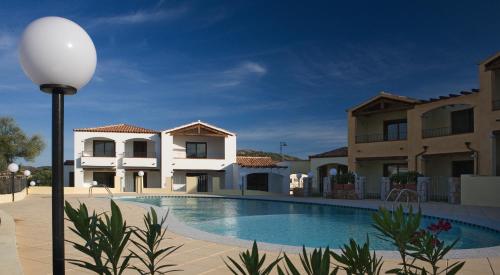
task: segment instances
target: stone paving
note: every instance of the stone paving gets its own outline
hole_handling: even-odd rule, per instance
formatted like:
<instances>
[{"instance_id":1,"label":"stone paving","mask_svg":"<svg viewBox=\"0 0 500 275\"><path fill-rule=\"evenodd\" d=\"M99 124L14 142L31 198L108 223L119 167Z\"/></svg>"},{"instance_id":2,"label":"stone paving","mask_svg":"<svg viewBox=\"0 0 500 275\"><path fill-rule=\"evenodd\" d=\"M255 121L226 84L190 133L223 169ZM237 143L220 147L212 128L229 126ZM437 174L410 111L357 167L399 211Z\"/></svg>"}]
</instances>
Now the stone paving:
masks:
<instances>
[{"instance_id":1,"label":"stone paving","mask_svg":"<svg viewBox=\"0 0 500 275\"><path fill-rule=\"evenodd\" d=\"M14 203L0 204L0 209L12 216L15 222L15 230L18 254L24 274L51 274L51 202L50 195L31 195L24 200ZM196 239L169 232L167 245L174 245L183 244L182 248L170 256L166 258L168 262L177 264L177 268L183 271L176 274L230 274L224 264L223 259L227 256L236 257L240 251L244 250L242 247ZM496 227L500 227L500 214L498 209L467 208L442 204L430 204L425 206L430 210L434 208L435 214L440 212L452 217L469 213L471 221L475 219L483 224L496 223ZM467 258L466 265L460 274L500 274L500 256ZM118 202L128 225L142 225L142 218L145 208L125 202ZM109 200L102 198L89 198L84 195L72 195L65 198L72 204L77 204L79 200L99 212L109 210ZM68 244L66 244L66 258L83 259L82 255ZM67 274L93 274L66 263ZM398 261L394 259L386 259L382 270L392 269ZM76 236L67 229L70 223L66 222L66 239L76 240ZM271 260L277 257L278 253L274 251L269 251L267 258ZM0 274L14 274L4 267L0 265ZM356 202L350 201L336 201L336 204L350 205ZM363 201L364 204L377 208L377 202ZM294 262L298 262L298 255L291 255ZM129 270L126 274L138 274Z\"/></svg>"}]
</instances>

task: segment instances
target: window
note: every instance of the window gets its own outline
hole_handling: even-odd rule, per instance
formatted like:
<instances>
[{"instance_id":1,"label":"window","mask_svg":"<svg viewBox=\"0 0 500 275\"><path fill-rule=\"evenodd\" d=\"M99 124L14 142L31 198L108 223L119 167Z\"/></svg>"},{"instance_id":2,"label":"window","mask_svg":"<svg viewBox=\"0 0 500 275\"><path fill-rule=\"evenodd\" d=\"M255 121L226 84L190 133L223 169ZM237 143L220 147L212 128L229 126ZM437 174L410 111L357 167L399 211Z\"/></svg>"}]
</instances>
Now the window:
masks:
<instances>
[{"instance_id":1,"label":"window","mask_svg":"<svg viewBox=\"0 0 500 275\"><path fill-rule=\"evenodd\" d=\"M186 157L189 158L207 158L207 143L205 142L186 142Z\"/></svg>"},{"instance_id":2,"label":"window","mask_svg":"<svg viewBox=\"0 0 500 275\"><path fill-rule=\"evenodd\" d=\"M133 156L136 157L140 157L142 158L147 157L147 142L145 141L134 141L133 144Z\"/></svg>"},{"instance_id":3,"label":"window","mask_svg":"<svg viewBox=\"0 0 500 275\"><path fill-rule=\"evenodd\" d=\"M407 138L407 122L406 118L401 120L396 120L384 121L384 140L388 141L399 140L406 140Z\"/></svg>"},{"instance_id":4,"label":"window","mask_svg":"<svg viewBox=\"0 0 500 275\"><path fill-rule=\"evenodd\" d=\"M115 173L113 172L93 172L93 180L97 182L98 185L102 185L114 188L114 179Z\"/></svg>"},{"instance_id":5,"label":"window","mask_svg":"<svg viewBox=\"0 0 500 275\"><path fill-rule=\"evenodd\" d=\"M391 164L384 164L383 176L386 177L390 177L391 175L403 173L408 172L408 167L407 163L395 163Z\"/></svg>"},{"instance_id":6,"label":"window","mask_svg":"<svg viewBox=\"0 0 500 275\"><path fill-rule=\"evenodd\" d=\"M93 145L93 156L96 157L115 157L115 142L113 141L106 141L94 140Z\"/></svg>"},{"instance_id":7,"label":"window","mask_svg":"<svg viewBox=\"0 0 500 275\"><path fill-rule=\"evenodd\" d=\"M458 111L455 111L451 112L451 126L452 134L457 134L474 132L474 116L473 109L471 108L469 109L462 110Z\"/></svg>"},{"instance_id":8,"label":"window","mask_svg":"<svg viewBox=\"0 0 500 275\"><path fill-rule=\"evenodd\" d=\"M268 191L268 174L266 173L255 173L247 175L246 189L249 190Z\"/></svg>"}]
</instances>

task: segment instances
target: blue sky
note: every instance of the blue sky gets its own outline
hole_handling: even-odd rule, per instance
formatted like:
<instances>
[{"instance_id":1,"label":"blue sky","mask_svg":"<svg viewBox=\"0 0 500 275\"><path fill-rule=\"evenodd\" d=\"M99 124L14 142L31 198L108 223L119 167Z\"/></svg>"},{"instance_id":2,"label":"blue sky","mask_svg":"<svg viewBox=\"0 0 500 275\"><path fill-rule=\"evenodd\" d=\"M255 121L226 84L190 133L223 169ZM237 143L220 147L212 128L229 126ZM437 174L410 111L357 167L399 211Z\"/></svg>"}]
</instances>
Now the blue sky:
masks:
<instances>
[{"instance_id":1,"label":"blue sky","mask_svg":"<svg viewBox=\"0 0 500 275\"><path fill-rule=\"evenodd\" d=\"M238 148L279 151L279 141L288 141L287 153L303 157L346 145L346 109L374 95L382 90L419 98L424 98L478 87L477 63L500 50L500 1L200 1L10 1L0 1L0 116L12 116L29 134L38 133L44 136L48 147L36 161L36 165L50 164L50 97L40 92L23 74L17 58L17 43L24 27L38 17L53 15L68 17L86 29L94 41L98 55L97 71L92 81L75 96L66 97L65 158L73 157L72 128L127 123L160 130L200 119L238 133Z\"/></svg>"}]
</instances>

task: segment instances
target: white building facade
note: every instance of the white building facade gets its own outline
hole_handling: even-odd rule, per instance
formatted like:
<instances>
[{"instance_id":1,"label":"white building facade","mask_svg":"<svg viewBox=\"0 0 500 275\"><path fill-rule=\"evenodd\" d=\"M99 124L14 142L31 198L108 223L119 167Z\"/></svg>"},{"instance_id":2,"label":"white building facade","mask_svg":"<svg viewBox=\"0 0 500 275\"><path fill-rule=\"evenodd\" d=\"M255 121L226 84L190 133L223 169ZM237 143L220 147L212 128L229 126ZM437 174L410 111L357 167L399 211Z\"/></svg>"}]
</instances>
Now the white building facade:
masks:
<instances>
[{"instance_id":1,"label":"white building facade","mask_svg":"<svg viewBox=\"0 0 500 275\"><path fill-rule=\"evenodd\" d=\"M162 131L157 131L129 125L121 124L90 128L74 129L74 169L66 170L72 172L74 187L89 187L95 184L112 188L116 192L136 192L151 191L171 193L217 193L224 192L228 194L237 193L242 189L240 170L247 176L249 167L243 167L237 163L236 134L200 121ZM269 172L269 187L267 192L287 194L288 190L288 174L286 167L271 166L267 172L263 166L259 173ZM283 176L278 179L277 174Z\"/></svg>"}]
</instances>

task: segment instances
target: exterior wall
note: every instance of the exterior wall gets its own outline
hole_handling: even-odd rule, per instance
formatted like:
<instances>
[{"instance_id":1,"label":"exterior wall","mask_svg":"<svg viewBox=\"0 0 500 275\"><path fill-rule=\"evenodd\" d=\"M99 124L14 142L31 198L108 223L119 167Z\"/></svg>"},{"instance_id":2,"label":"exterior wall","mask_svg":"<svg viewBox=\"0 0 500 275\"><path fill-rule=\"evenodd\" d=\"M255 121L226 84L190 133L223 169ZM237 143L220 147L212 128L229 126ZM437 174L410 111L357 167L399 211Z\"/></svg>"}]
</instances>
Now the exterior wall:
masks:
<instances>
[{"instance_id":1,"label":"exterior wall","mask_svg":"<svg viewBox=\"0 0 500 275\"><path fill-rule=\"evenodd\" d=\"M312 182L313 180L312 186L313 190L317 190L319 187L319 174L318 170L321 166L329 164L335 164L348 165L348 158L346 157L336 157L332 158L311 158L310 161L310 167L312 174L313 177Z\"/></svg>"},{"instance_id":2,"label":"exterior wall","mask_svg":"<svg viewBox=\"0 0 500 275\"><path fill-rule=\"evenodd\" d=\"M500 207L500 177L473 176L467 175L463 175L461 178L461 204L466 205L483 206L496 207Z\"/></svg>"},{"instance_id":3,"label":"exterior wall","mask_svg":"<svg viewBox=\"0 0 500 275\"><path fill-rule=\"evenodd\" d=\"M63 179L64 185L65 187L69 187L70 177L70 172L74 172L74 165L64 165L63 170Z\"/></svg>"},{"instance_id":4,"label":"exterior wall","mask_svg":"<svg viewBox=\"0 0 500 275\"><path fill-rule=\"evenodd\" d=\"M356 135L382 134L383 134L384 130L384 126L383 122L389 120L407 119L406 111L397 111L393 112L382 113L368 116L367 115L356 121Z\"/></svg>"},{"instance_id":5,"label":"exterior wall","mask_svg":"<svg viewBox=\"0 0 500 275\"><path fill-rule=\"evenodd\" d=\"M240 167L239 170L242 175L246 175L256 173L266 173L270 176L268 178L269 192L259 191L265 193L289 194L290 188L290 168L260 168ZM241 190L241 186L246 186L246 181L246 177L240 177L238 183L238 190ZM245 194L250 191L255 191L253 190L245 190ZM244 180L245 182L241 182Z\"/></svg>"},{"instance_id":6,"label":"exterior wall","mask_svg":"<svg viewBox=\"0 0 500 275\"><path fill-rule=\"evenodd\" d=\"M365 186L364 186L366 194L376 194L380 193L380 180L383 175L383 170L384 164L395 164L399 163L404 164L408 162L401 160L393 160L387 159L389 160L377 160L361 161L357 162L357 168L356 172L358 175L366 177Z\"/></svg>"},{"instance_id":7,"label":"exterior wall","mask_svg":"<svg viewBox=\"0 0 500 275\"><path fill-rule=\"evenodd\" d=\"M237 182L238 176L238 171L236 163L236 136L219 137L201 136L173 136L167 132L162 132L162 144L161 148L162 162L161 171L162 169L162 187L167 188L167 185L171 185L173 176L178 182L180 176L174 177L174 170L177 176L181 170L192 170L193 172L207 170L219 171L223 169L225 173L224 188L238 188ZM185 145L187 141L200 142L207 142L207 159L192 159L186 158L185 149ZM171 191L176 189L177 185L170 186Z\"/></svg>"},{"instance_id":8,"label":"exterior wall","mask_svg":"<svg viewBox=\"0 0 500 275\"><path fill-rule=\"evenodd\" d=\"M355 139L356 134L360 134L381 131L382 120L392 116L392 112L381 115L373 115L369 118L352 116L352 111L348 112L348 158L349 169L362 174L358 171L356 159L375 157L407 156L409 170L416 170L424 173L424 165L421 159L416 159L417 155L423 151L424 146L428 147L424 155L460 153L473 154L466 146L466 142L470 144L470 147L478 152L475 162L478 167L477 175L495 175L498 161L496 161L495 150L497 142L492 132L500 130L500 110L493 110L492 101L500 98L500 91L496 91L500 85L500 71L486 71L484 64L500 56L500 53L479 65L479 80L480 92L436 101L422 104L417 104L411 109L407 110L406 114L408 125L407 141L390 141L356 144ZM474 108L474 132L461 134L427 138L422 138L422 129L431 128L446 127L450 124L449 119L449 112L455 108L463 108L465 104ZM438 109L444 106L450 106L446 109Z\"/></svg>"},{"instance_id":9,"label":"exterior wall","mask_svg":"<svg viewBox=\"0 0 500 275\"><path fill-rule=\"evenodd\" d=\"M146 140L154 144L154 150L156 153L156 168L161 167L160 149L161 143L159 134L118 133L96 132L74 132L74 159L75 187L81 187L90 186L92 182L92 170L107 168L110 171L115 171L117 176L124 179L125 175L125 168L123 165L123 160L126 153L126 145L132 140ZM116 156L112 158L104 157L86 157L93 159L97 165L90 167L86 167L85 162L82 166L82 156L84 160L86 155L91 156L93 140L111 140L115 141L115 148ZM118 186L122 191L124 187L124 180L120 180ZM145 168L139 166L136 169ZM149 151L152 147L148 147ZM111 158L111 162L107 161ZM101 164L101 160L105 160ZM146 168L152 168L150 166Z\"/></svg>"},{"instance_id":10,"label":"exterior wall","mask_svg":"<svg viewBox=\"0 0 500 275\"><path fill-rule=\"evenodd\" d=\"M287 161L279 162L278 165L281 166L285 166L290 168L290 173L293 174L301 173L302 174L308 174L311 170L311 161L309 160L297 160L295 161Z\"/></svg>"}]
</instances>

